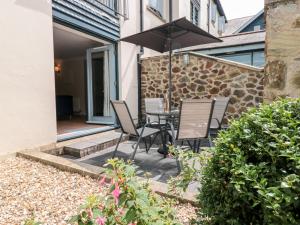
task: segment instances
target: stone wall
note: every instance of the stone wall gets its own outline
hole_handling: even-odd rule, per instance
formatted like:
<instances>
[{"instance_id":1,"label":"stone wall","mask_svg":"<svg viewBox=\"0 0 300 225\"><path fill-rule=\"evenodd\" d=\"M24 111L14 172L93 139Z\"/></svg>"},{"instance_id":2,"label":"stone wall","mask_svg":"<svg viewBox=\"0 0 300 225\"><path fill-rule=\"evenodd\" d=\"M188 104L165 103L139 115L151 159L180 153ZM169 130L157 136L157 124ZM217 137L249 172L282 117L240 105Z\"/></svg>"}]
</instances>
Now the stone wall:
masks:
<instances>
[{"instance_id":1,"label":"stone wall","mask_svg":"<svg viewBox=\"0 0 300 225\"><path fill-rule=\"evenodd\" d=\"M266 101L271 101L278 97L286 97L284 96L296 97L300 97L300 0L265 0L266 28L266 55L267 61L266 68L265 91L265 95L264 97Z\"/></svg>"},{"instance_id":2,"label":"stone wall","mask_svg":"<svg viewBox=\"0 0 300 225\"><path fill-rule=\"evenodd\" d=\"M227 118L237 117L249 107L256 106L263 101L263 95L264 85L263 87L264 73L262 69L208 56L201 55L194 53L189 53L189 62L187 66L184 62L183 54L176 54L172 59L172 72L173 92L172 99L178 106L180 99L195 98L193 99L206 98L210 98L218 96L232 97L227 112ZM142 108L144 111L144 98L149 98L162 97L167 93L168 87L168 56L162 56L143 59L142 64Z\"/></svg>"}]
</instances>

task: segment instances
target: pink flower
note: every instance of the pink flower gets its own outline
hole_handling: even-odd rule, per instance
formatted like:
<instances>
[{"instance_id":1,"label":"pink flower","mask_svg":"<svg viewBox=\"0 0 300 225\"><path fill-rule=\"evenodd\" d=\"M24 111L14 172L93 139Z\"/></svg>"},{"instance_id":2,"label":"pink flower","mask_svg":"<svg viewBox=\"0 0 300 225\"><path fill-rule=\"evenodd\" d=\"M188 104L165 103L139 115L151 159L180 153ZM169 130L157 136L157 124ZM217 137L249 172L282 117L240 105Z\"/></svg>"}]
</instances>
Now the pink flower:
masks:
<instances>
[{"instance_id":1,"label":"pink flower","mask_svg":"<svg viewBox=\"0 0 300 225\"><path fill-rule=\"evenodd\" d=\"M136 225L136 223L129 223L131 224L127 224L130 225Z\"/></svg>"},{"instance_id":2,"label":"pink flower","mask_svg":"<svg viewBox=\"0 0 300 225\"><path fill-rule=\"evenodd\" d=\"M100 181L99 184L99 191L101 192L102 191L102 187L105 183L106 180L106 176L104 175Z\"/></svg>"},{"instance_id":3,"label":"pink flower","mask_svg":"<svg viewBox=\"0 0 300 225\"><path fill-rule=\"evenodd\" d=\"M87 212L89 218L93 218L93 211L90 209L88 209Z\"/></svg>"},{"instance_id":4,"label":"pink flower","mask_svg":"<svg viewBox=\"0 0 300 225\"><path fill-rule=\"evenodd\" d=\"M105 225L106 219L102 217L99 217L96 219L96 223L99 225Z\"/></svg>"},{"instance_id":5,"label":"pink flower","mask_svg":"<svg viewBox=\"0 0 300 225\"><path fill-rule=\"evenodd\" d=\"M100 181L99 184L101 187L104 183L105 184L106 179L106 175L104 175Z\"/></svg>"},{"instance_id":6,"label":"pink flower","mask_svg":"<svg viewBox=\"0 0 300 225\"><path fill-rule=\"evenodd\" d=\"M112 192L113 197L114 197L116 204L118 204L120 193L120 189L118 183L115 183L115 188Z\"/></svg>"}]
</instances>

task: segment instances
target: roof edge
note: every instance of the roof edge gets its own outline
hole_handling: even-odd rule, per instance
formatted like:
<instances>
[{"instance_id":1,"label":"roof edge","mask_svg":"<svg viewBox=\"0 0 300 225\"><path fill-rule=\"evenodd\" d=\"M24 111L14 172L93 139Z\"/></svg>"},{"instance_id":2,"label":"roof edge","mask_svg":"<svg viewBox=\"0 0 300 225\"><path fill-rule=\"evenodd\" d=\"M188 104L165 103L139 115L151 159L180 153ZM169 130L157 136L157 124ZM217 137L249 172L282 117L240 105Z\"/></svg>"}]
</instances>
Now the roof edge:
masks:
<instances>
[{"instance_id":1,"label":"roof edge","mask_svg":"<svg viewBox=\"0 0 300 225\"><path fill-rule=\"evenodd\" d=\"M262 72L264 71L264 67L257 67L244 64L227 60L226 59L222 59L217 57L207 55L195 52L190 51L188 52L182 52L174 53L174 55L181 55L188 54L200 57L206 58L220 62L228 64L234 66L240 67L246 69L253 70L258 72ZM141 61L146 60L153 58L168 57L168 54L165 53L163 54L153 56L145 57L142 58Z\"/></svg>"},{"instance_id":2,"label":"roof edge","mask_svg":"<svg viewBox=\"0 0 300 225\"><path fill-rule=\"evenodd\" d=\"M194 55L196 56L200 56L206 58L207 58L218 61L219 62L225 63L230 65L239 67L247 69L254 70L258 72L260 72L264 71L264 67L260 67L252 66L245 64L240 63L231 61L224 59L216 57L203 54L195 52L189 52L188 54Z\"/></svg>"},{"instance_id":3,"label":"roof edge","mask_svg":"<svg viewBox=\"0 0 300 225\"><path fill-rule=\"evenodd\" d=\"M260 11L249 20L245 23L239 28L237 28L239 29L232 34L238 34L240 32L250 24L256 19L264 13L264 9L263 9Z\"/></svg>"}]
</instances>

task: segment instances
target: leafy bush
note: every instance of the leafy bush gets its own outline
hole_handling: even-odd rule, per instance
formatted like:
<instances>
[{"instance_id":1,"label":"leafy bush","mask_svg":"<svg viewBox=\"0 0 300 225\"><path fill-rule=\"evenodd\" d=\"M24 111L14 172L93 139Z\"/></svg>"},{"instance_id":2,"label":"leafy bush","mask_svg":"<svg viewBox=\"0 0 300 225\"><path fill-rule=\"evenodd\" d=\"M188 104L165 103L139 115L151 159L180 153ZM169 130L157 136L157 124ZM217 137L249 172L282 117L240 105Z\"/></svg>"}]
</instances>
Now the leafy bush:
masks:
<instances>
[{"instance_id":1,"label":"leafy bush","mask_svg":"<svg viewBox=\"0 0 300 225\"><path fill-rule=\"evenodd\" d=\"M162 199L151 191L149 186L149 182L141 182L136 176L136 170L134 166L126 163L122 160L112 159L107 162L112 168L107 170L106 172L111 181L109 189L103 187L105 180L105 176L100 183L100 191L103 195L93 195L89 197L81 208L80 213L72 218L70 222L82 225L86 224L91 225L171 225L175 225L179 224L175 220L172 202Z\"/></svg>"},{"instance_id":2,"label":"leafy bush","mask_svg":"<svg viewBox=\"0 0 300 225\"><path fill-rule=\"evenodd\" d=\"M42 223L36 221L34 217L34 215L32 215L32 217L28 219L25 220L24 225L41 225Z\"/></svg>"},{"instance_id":3,"label":"leafy bush","mask_svg":"<svg viewBox=\"0 0 300 225\"><path fill-rule=\"evenodd\" d=\"M202 187L199 196L199 200L202 207L201 212L211 218L208 224L237 225L261 225L270 224L275 225L300 224L300 99L288 99L275 102L269 105L264 105L257 109L251 109L238 120L232 122L228 130L220 134L216 141L216 146L213 153L213 157L209 161L202 174Z\"/></svg>"}]
</instances>

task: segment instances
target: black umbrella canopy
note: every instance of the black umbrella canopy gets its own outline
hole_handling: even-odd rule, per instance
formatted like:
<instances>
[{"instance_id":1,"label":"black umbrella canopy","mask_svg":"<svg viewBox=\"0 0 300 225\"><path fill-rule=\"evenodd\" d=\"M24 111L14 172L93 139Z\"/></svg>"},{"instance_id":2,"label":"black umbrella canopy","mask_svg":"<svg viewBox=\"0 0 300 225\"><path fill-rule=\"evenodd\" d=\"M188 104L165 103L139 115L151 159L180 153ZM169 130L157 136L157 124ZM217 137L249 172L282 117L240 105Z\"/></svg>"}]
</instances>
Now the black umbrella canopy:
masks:
<instances>
[{"instance_id":1,"label":"black umbrella canopy","mask_svg":"<svg viewBox=\"0 0 300 225\"><path fill-rule=\"evenodd\" d=\"M167 51L198 45L219 42L221 42L221 40L208 33L200 28L189 21L185 17L154 28L120 39L123 41L131 43L145 47L162 53ZM170 50L170 43L172 42L171 46Z\"/></svg>"},{"instance_id":2,"label":"black umbrella canopy","mask_svg":"<svg viewBox=\"0 0 300 225\"><path fill-rule=\"evenodd\" d=\"M170 111L172 104L172 66L171 64L172 50L193 46L198 45L219 42L221 42L221 40L217 38L196 26L185 18L179 19L151 29L131 36L126 37L120 40L142 46L162 53L168 51L169 51L169 84L168 99L169 101L168 108Z\"/></svg>"}]
</instances>

